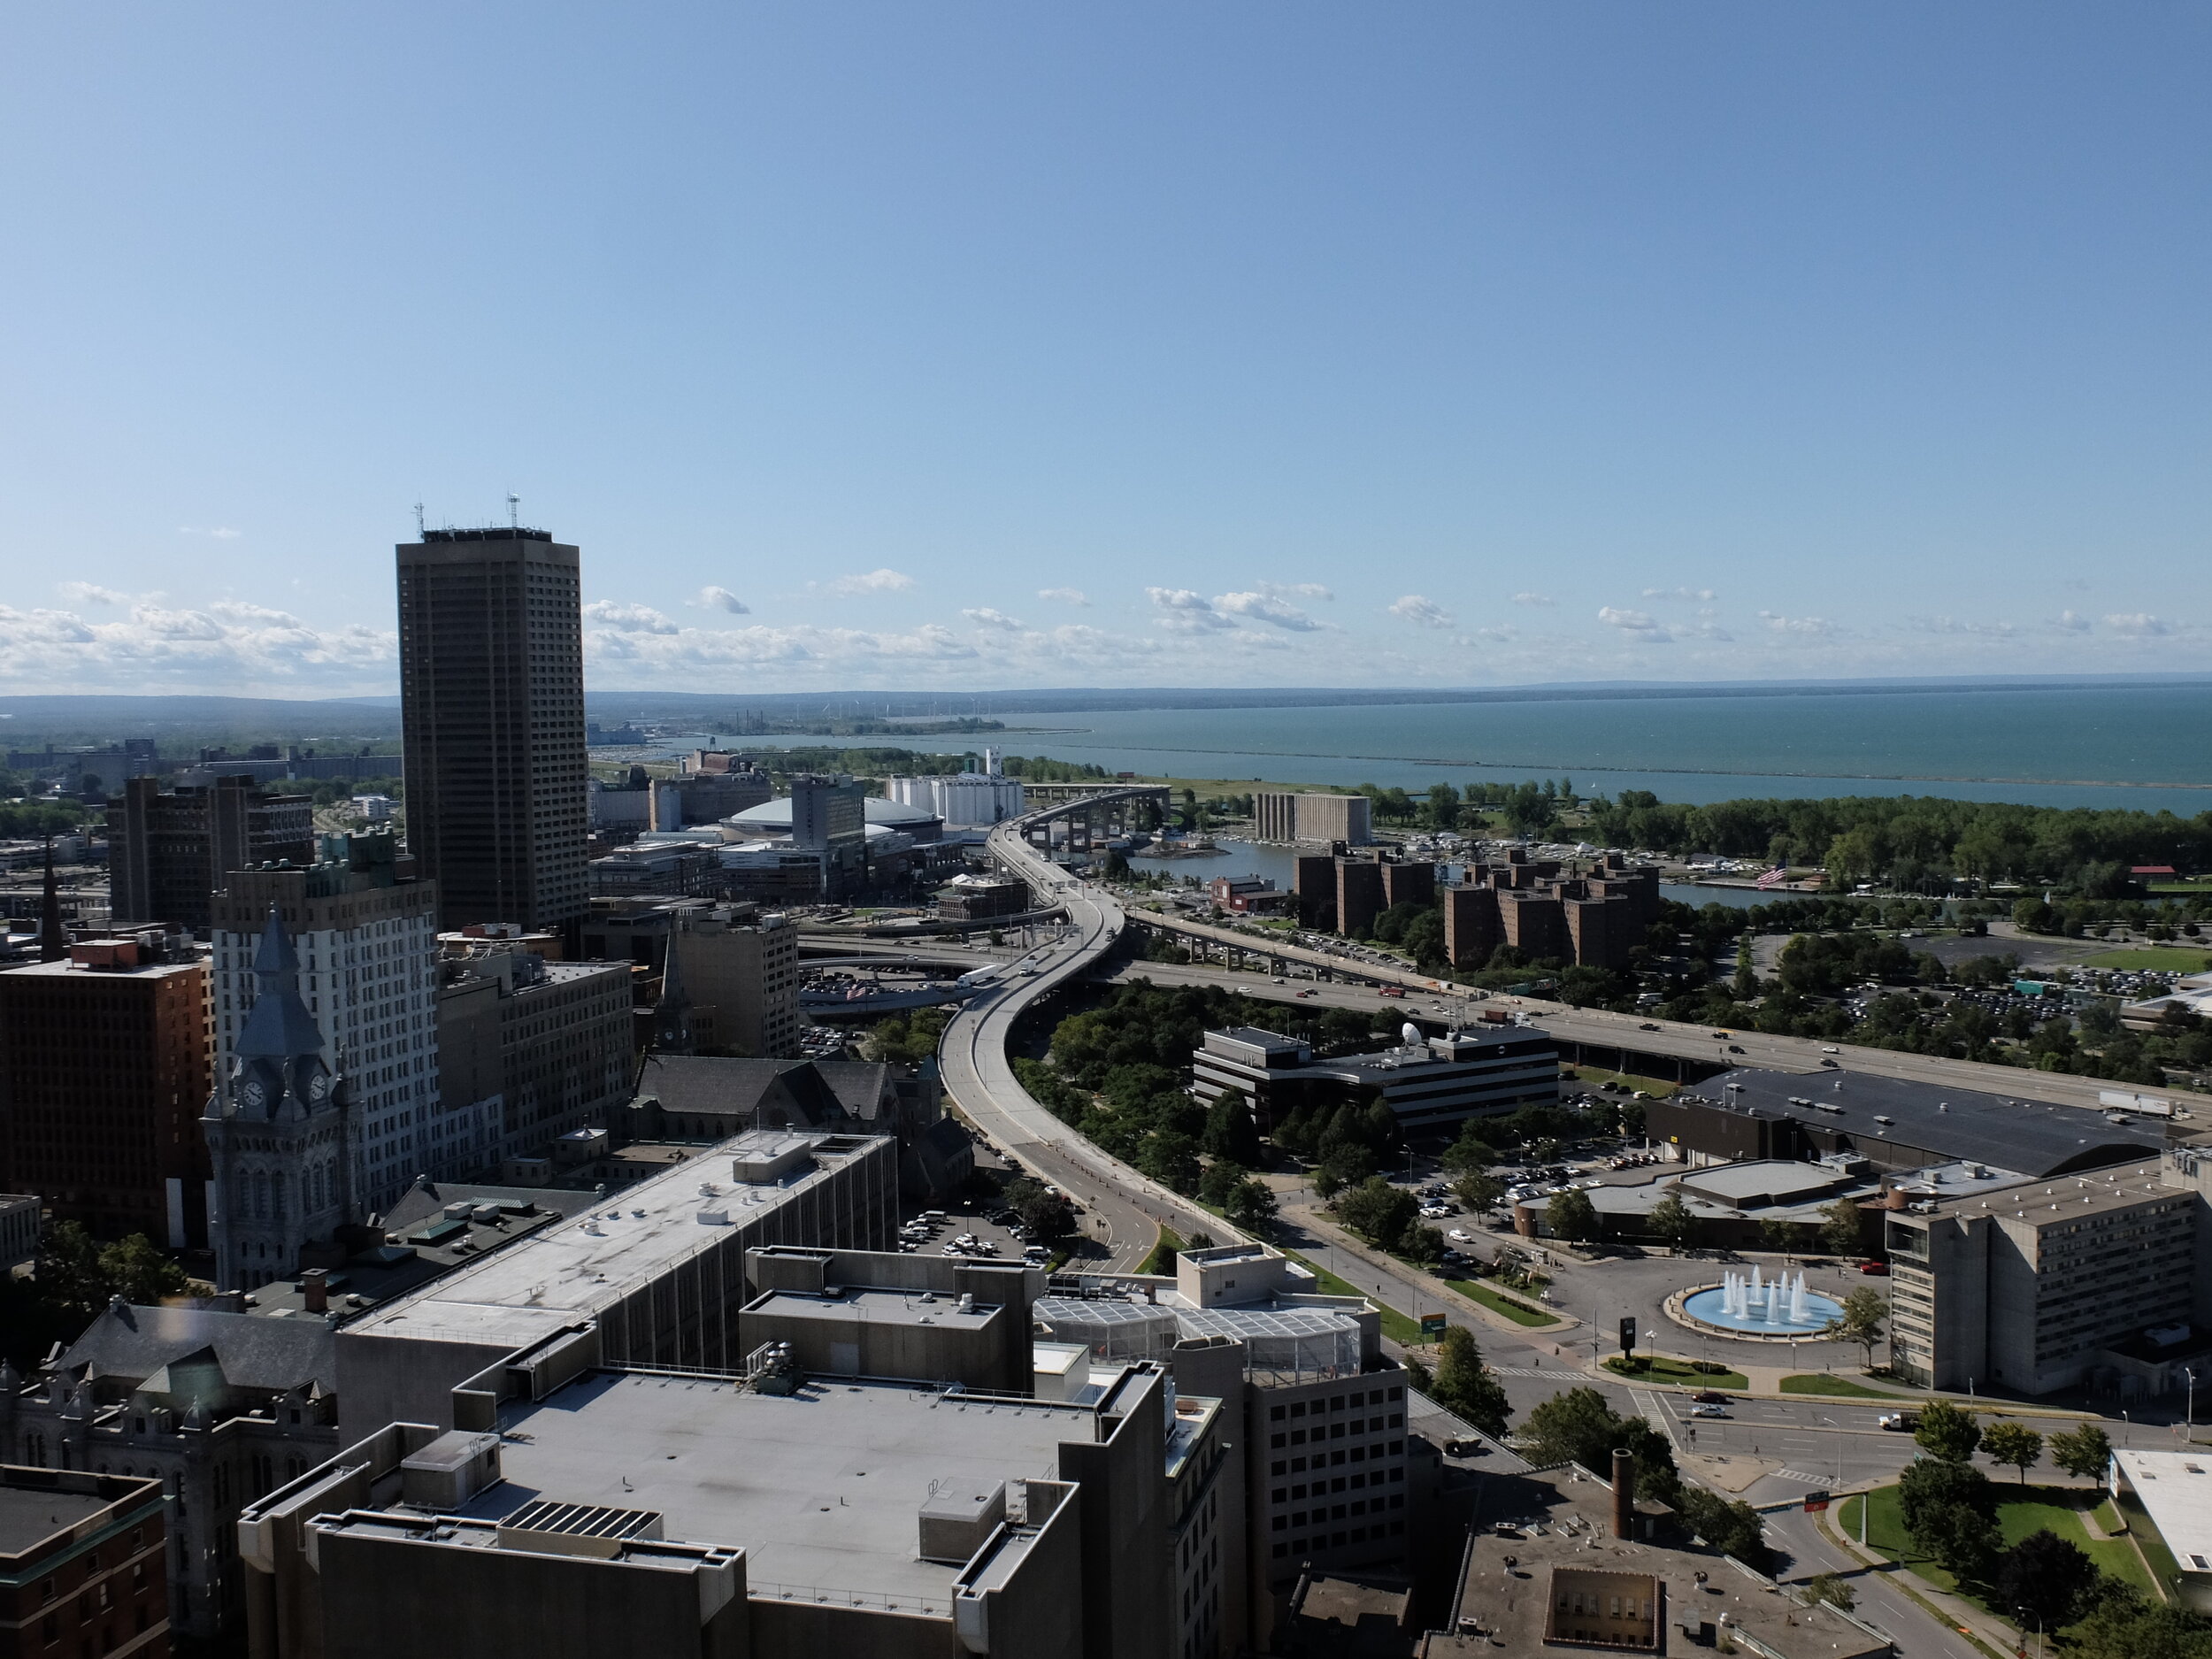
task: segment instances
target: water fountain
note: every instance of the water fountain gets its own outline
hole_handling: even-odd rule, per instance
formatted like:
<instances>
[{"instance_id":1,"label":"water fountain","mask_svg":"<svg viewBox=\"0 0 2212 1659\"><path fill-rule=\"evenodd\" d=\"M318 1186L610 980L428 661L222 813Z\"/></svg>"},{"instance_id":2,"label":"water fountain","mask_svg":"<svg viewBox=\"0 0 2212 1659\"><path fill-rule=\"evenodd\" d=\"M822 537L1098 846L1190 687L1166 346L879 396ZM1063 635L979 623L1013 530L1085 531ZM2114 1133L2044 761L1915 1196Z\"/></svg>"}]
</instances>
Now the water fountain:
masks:
<instances>
[{"instance_id":1,"label":"water fountain","mask_svg":"<svg viewBox=\"0 0 2212 1659\"><path fill-rule=\"evenodd\" d=\"M1793 1274L1786 1271L1769 1279L1756 1263L1748 1275L1725 1271L1721 1284L1695 1291L1684 1299L1683 1311L1694 1320L1723 1330L1744 1334L1803 1337L1819 1333L1841 1313L1840 1304L1835 1299L1810 1289L1801 1269Z\"/></svg>"}]
</instances>

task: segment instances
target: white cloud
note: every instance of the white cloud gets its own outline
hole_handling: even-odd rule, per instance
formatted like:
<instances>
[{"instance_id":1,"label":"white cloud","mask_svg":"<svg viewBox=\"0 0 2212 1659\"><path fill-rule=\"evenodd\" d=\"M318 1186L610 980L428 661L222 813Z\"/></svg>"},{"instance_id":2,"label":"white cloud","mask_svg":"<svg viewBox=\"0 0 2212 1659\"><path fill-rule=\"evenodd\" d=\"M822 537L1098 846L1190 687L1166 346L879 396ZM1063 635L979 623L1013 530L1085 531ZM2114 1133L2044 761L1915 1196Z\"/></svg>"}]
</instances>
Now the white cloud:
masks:
<instances>
[{"instance_id":1,"label":"white cloud","mask_svg":"<svg viewBox=\"0 0 2212 1659\"><path fill-rule=\"evenodd\" d=\"M1258 592L1279 598L1301 598L1314 601L1333 602L1335 596L1332 590L1319 583L1281 584L1263 580L1256 585Z\"/></svg>"},{"instance_id":2,"label":"white cloud","mask_svg":"<svg viewBox=\"0 0 2212 1659\"><path fill-rule=\"evenodd\" d=\"M240 690L259 687L291 693L389 688L396 650L395 634L359 626L319 630L282 611L245 603L223 603L197 611L136 603L124 620L93 622L68 611L0 607L0 684L32 688L64 684L78 690Z\"/></svg>"},{"instance_id":3,"label":"white cloud","mask_svg":"<svg viewBox=\"0 0 2212 1659\"><path fill-rule=\"evenodd\" d=\"M1647 588L1641 591L1641 597L1648 601L1668 601L1684 603L1711 601L1717 597L1716 591L1709 588L1693 589L1684 587L1677 587L1672 588Z\"/></svg>"},{"instance_id":4,"label":"white cloud","mask_svg":"<svg viewBox=\"0 0 2212 1659\"><path fill-rule=\"evenodd\" d=\"M1008 631L1020 631L1025 626L1018 619L990 607L963 610L962 614L979 626Z\"/></svg>"},{"instance_id":5,"label":"white cloud","mask_svg":"<svg viewBox=\"0 0 2212 1659\"><path fill-rule=\"evenodd\" d=\"M1087 595L1081 590L1071 588L1050 588L1038 590L1039 599L1080 608L1088 608L1092 603Z\"/></svg>"},{"instance_id":6,"label":"white cloud","mask_svg":"<svg viewBox=\"0 0 2212 1659\"><path fill-rule=\"evenodd\" d=\"M721 611L732 614L750 614L750 608L733 590L716 585L709 585L701 588L694 598L685 602L687 606Z\"/></svg>"},{"instance_id":7,"label":"white cloud","mask_svg":"<svg viewBox=\"0 0 2212 1659\"><path fill-rule=\"evenodd\" d=\"M1145 591L1152 604L1164 614L1156 618L1156 625L1168 631L1186 634L1216 632L1233 628L1233 621L1216 611L1210 601L1194 590L1148 587Z\"/></svg>"},{"instance_id":8,"label":"white cloud","mask_svg":"<svg viewBox=\"0 0 2212 1659\"><path fill-rule=\"evenodd\" d=\"M243 533L236 528L226 526L210 527L179 526L177 534L184 535L203 536L218 540L238 539Z\"/></svg>"},{"instance_id":9,"label":"white cloud","mask_svg":"<svg viewBox=\"0 0 2212 1659\"><path fill-rule=\"evenodd\" d=\"M2091 631L2093 625L2090 619L2070 609L2062 612L2052 626L2061 632L2075 634L2085 634Z\"/></svg>"},{"instance_id":10,"label":"white cloud","mask_svg":"<svg viewBox=\"0 0 2212 1659\"><path fill-rule=\"evenodd\" d=\"M1216 596L1212 603L1216 610L1294 632L1313 632L1326 626L1303 611L1264 593L1238 592Z\"/></svg>"},{"instance_id":11,"label":"white cloud","mask_svg":"<svg viewBox=\"0 0 2212 1659\"><path fill-rule=\"evenodd\" d=\"M678 626L664 614L650 607L602 600L583 605L581 614L586 620L616 632L668 634L679 632Z\"/></svg>"},{"instance_id":12,"label":"white cloud","mask_svg":"<svg viewBox=\"0 0 2212 1659\"><path fill-rule=\"evenodd\" d=\"M1829 619L1816 617L1792 618L1778 612L1763 610L1757 615L1770 631L1810 639L1832 638L1841 631L1837 625Z\"/></svg>"},{"instance_id":13,"label":"white cloud","mask_svg":"<svg viewBox=\"0 0 2212 1659\"><path fill-rule=\"evenodd\" d=\"M1416 626L1438 629L1448 629L1455 626L1454 617L1441 605L1420 595L1405 595L1386 608L1389 613Z\"/></svg>"},{"instance_id":14,"label":"white cloud","mask_svg":"<svg viewBox=\"0 0 2212 1659\"><path fill-rule=\"evenodd\" d=\"M1916 631L1947 635L1978 635L2002 638L2015 637L2019 630L2008 621L1980 622L1959 619L1946 616L1931 618L1913 618L1906 625Z\"/></svg>"},{"instance_id":15,"label":"white cloud","mask_svg":"<svg viewBox=\"0 0 2212 1659\"><path fill-rule=\"evenodd\" d=\"M129 595L116 590L81 580L72 580L59 583L57 590L66 603L74 605L88 604L111 606L129 603Z\"/></svg>"},{"instance_id":16,"label":"white cloud","mask_svg":"<svg viewBox=\"0 0 2212 1659\"><path fill-rule=\"evenodd\" d=\"M1471 647L1482 643L1509 643L1521 638L1520 630L1508 625L1478 628L1472 636L1461 636L1454 641L1455 644Z\"/></svg>"},{"instance_id":17,"label":"white cloud","mask_svg":"<svg viewBox=\"0 0 2212 1659\"><path fill-rule=\"evenodd\" d=\"M2176 631L2176 626L2148 612L2108 614L2103 619L2106 626L2127 638L2140 639L2170 635Z\"/></svg>"},{"instance_id":18,"label":"white cloud","mask_svg":"<svg viewBox=\"0 0 2212 1659\"><path fill-rule=\"evenodd\" d=\"M909 590L916 586L915 579L904 573L887 568L879 568L872 572L843 575L821 585L824 590L834 596L849 597L870 594Z\"/></svg>"},{"instance_id":19,"label":"white cloud","mask_svg":"<svg viewBox=\"0 0 2212 1659\"><path fill-rule=\"evenodd\" d=\"M1599 621L1645 643L1672 643L1674 636L1669 630L1646 612L1606 605L1597 612Z\"/></svg>"}]
</instances>

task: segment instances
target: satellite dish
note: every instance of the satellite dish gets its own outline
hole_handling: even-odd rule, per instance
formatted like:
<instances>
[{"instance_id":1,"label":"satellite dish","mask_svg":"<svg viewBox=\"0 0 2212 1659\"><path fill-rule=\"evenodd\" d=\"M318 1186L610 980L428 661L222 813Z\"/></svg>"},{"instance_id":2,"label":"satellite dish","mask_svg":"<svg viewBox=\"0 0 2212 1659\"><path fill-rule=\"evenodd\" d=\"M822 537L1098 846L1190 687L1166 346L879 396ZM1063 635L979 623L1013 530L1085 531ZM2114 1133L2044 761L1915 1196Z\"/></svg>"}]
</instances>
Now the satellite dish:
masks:
<instances>
[{"instance_id":1,"label":"satellite dish","mask_svg":"<svg viewBox=\"0 0 2212 1659\"><path fill-rule=\"evenodd\" d=\"M1402 1045L1410 1048L1423 1047L1424 1041L1420 1028L1409 1021L1402 1024L1401 1034Z\"/></svg>"}]
</instances>

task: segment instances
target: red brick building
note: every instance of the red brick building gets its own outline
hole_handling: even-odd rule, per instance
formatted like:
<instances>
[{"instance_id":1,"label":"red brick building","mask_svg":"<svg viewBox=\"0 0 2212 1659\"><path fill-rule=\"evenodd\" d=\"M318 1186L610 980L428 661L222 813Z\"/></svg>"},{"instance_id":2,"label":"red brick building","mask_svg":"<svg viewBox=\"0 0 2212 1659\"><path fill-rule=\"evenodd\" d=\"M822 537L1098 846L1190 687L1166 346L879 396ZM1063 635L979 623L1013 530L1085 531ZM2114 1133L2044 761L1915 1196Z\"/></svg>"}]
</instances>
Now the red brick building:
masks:
<instances>
[{"instance_id":1,"label":"red brick building","mask_svg":"<svg viewBox=\"0 0 2212 1659\"><path fill-rule=\"evenodd\" d=\"M162 1483L154 1479L0 1464L0 1659L166 1659L171 1648Z\"/></svg>"},{"instance_id":2,"label":"red brick building","mask_svg":"<svg viewBox=\"0 0 2212 1659\"><path fill-rule=\"evenodd\" d=\"M0 1190L37 1194L60 1219L74 1219L102 1238L143 1233L158 1246L194 1248L205 1243L205 1189L211 1174L198 1121L211 1091L213 1056L209 971L205 961L154 933L74 943L69 959L0 972Z\"/></svg>"}]
</instances>

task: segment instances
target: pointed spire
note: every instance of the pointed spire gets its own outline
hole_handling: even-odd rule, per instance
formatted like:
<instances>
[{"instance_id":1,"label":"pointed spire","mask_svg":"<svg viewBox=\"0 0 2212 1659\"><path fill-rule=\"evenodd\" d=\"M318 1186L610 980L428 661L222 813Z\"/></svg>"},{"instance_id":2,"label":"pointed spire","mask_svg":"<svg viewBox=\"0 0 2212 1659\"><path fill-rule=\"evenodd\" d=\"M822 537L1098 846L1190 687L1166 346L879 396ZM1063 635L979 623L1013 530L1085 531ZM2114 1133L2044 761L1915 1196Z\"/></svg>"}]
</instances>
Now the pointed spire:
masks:
<instances>
[{"instance_id":1,"label":"pointed spire","mask_svg":"<svg viewBox=\"0 0 2212 1659\"><path fill-rule=\"evenodd\" d=\"M242 1025L234 1051L241 1059L263 1058L283 1061L320 1055L325 1042L319 1025L297 992L297 956L275 907L272 907L255 959L253 972L259 982L256 999Z\"/></svg>"},{"instance_id":2,"label":"pointed spire","mask_svg":"<svg viewBox=\"0 0 2212 1659\"><path fill-rule=\"evenodd\" d=\"M45 841L40 936L40 960L44 963L58 962L68 958L70 940L62 922L55 862L53 838L49 834Z\"/></svg>"},{"instance_id":3,"label":"pointed spire","mask_svg":"<svg viewBox=\"0 0 2212 1659\"><path fill-rule=\"evenodd\" d=\"M289 987L296 986L298 968L297 956L276 905L271 904L253 965L253 973L263 981L262 990L270 989L270 980L280 979Z\"/></svg>"}]
</instances>

